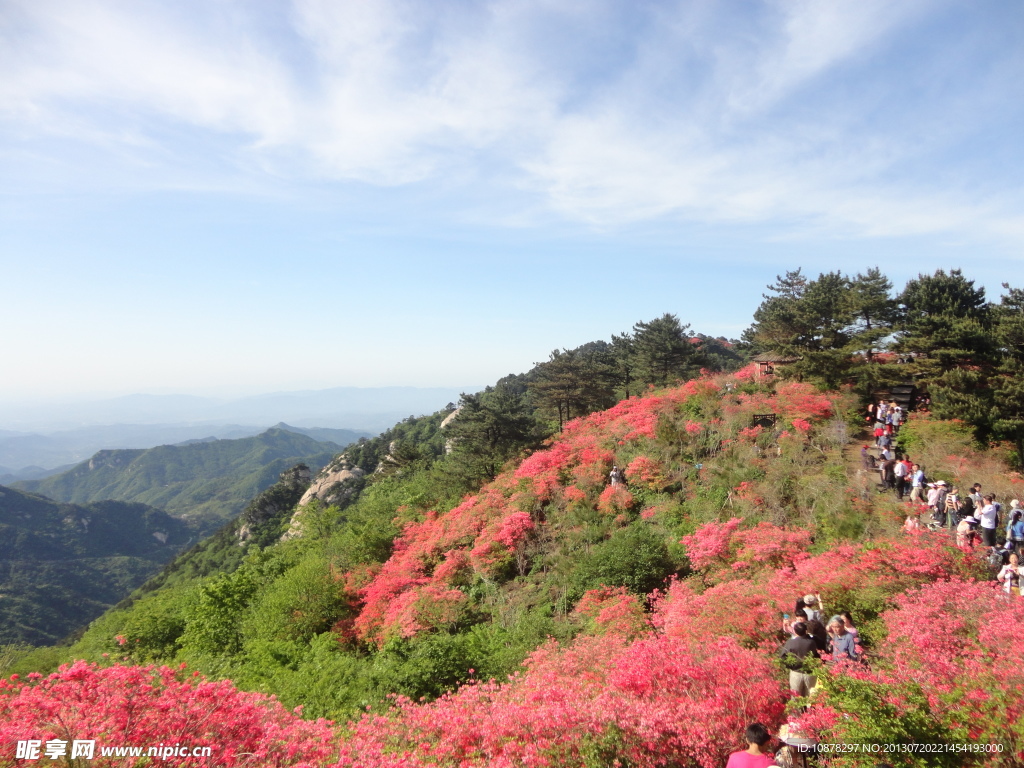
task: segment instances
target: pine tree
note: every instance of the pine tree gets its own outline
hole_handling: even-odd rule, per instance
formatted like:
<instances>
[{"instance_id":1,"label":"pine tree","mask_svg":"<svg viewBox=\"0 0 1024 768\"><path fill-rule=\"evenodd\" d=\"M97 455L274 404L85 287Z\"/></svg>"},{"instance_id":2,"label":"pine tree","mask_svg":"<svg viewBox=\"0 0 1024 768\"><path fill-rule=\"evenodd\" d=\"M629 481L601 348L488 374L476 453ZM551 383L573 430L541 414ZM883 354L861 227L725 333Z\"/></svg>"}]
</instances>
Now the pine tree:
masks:
<instances>
[{"instance_id":1,"label":"pine tree","mask_svg":"<svg viewBox=\"0 0 1024 768\"><path fill-rule=\"evenodd\" d=\"M898 316L898 308L896 300L891 296L892 282L875 267L868 270L866 274L859 274L850 281L849 307L853 317L853 323L850 329L852 351L863 351L868 362L872 361L874 353L885 338L891 335Z\"/></svg>"},{"instance_id":2,"label":"pine tree","mask_svg":"<svg viewBox=\"0 0 1024 768\"><path fill-rule=\"evenodd\" d=\"M611 349L613 366L612 371L613 379L616 387L623 392L624 399L629 399L631 390L634 383L637 366L634 339L627 331L620 335L612 335Z\"/></svg>"},{"instance_id":3,"label":"pine tree","mask_svg":"<svg viewBox=\"0 0 1024 768\"><path fill-rule=\"evenodd\" d=\"M497 386L478 394L463 394L460 400L460 413L445 430L451 442L453 454L465 475L474 478L489 480L495 477L504 463L525 448L536 446L540 441L542 432L533 416L525 394L499 382Z\"/></svg>"},{"instance_id":4,"label":"pine tree","mask_svg":"<svg viewBox=\"0 0 1024 768\"><path fill-rule=\"evenodd\" d=\"M535 404L542 412L557 419L559 429L570 419L601 409L609 407L615 402L611 366L608 359L610 354L601 343L574 350L554 350L547 362L537 364L536 379L529 385Z\"/></svg>"},{"instance_id":5,"label":"pine tree","mask_svg":"<svg viewBox=\"0 0 1024 768\"><path fill-rule=\"evenodd\" d=\"M995 337L1002 360L998 370L993 379L993 396L990 416L993 434L998 438L1011 441L1015 447L1018 466L1024 467L1024 290L1012 288L1004 282L1003 287L1008 292L1002 296L1001 304L993 308L995 317Z\"/></svg>"},{"instance_id":6,"label":"pine tree","mask_svg":"<svg viewBox=\"0 0 1024 768\"><path fill-rule=\"evenodd\" d=\"M944 373L962 365L984 365L990 363L994 350L989 330L989 308L986 302L984 288L974 288L974 281L966 280L959 269L953 269L947 275L941 268L932 275L920 275L917 279L909 281L898 300L901 308L900 330L896 344L897 350L915 354L914 373L925 380L936 379Z\"/></svg>"},{"instance_id":7,"label":"pine tree","mask_svg":"<svg viewBox=\"0 0 1024 768\"><path fill-rule=\"evenodd\" d=\"M850 297L850 280L838 272L820 274L816 280L807 281L798 269L778 278L776 284L768 287L774 295L765 294L763 302L754 314L754 324L744 335L759 349L800 358L798 362L786 367L787 375L814 378L831 387L837 386L847 377L850 367L850 328L854 323L853 306Z\"/></svg>"},{"instance_id":8,"label":"pine tree","mask_svg":"<svg viewBox=\"0 0 1024 768\"><path fill-rule=\"evenodd\" d=\"M634 347L639 377L644 383L665 386L694 372L692 365L695 357L694 347L685 334L690 325L682 325L676 315L667 313L661 317L647 322L639 322L634 325Z\"/></svg>"}]
</instances>

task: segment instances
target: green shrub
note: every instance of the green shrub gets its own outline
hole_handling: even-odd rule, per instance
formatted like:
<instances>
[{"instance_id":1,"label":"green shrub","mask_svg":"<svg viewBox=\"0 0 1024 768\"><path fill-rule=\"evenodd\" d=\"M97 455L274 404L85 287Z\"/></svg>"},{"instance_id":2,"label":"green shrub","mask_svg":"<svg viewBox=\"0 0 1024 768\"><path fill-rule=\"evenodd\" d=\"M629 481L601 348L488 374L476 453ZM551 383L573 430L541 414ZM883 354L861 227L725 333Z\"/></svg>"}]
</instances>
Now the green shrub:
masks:
<instances>
[{"instance_id":1,"label":"green shrub","mask_svg":"<svg viewBox=\"0 0 1024 768\"><path fill-rule=\"evenodd\" d=\"M663 538L655 534L647 523L641 520L614 532L608 540L594 547L575 569L571 580L575 599L579 598L585 591L603 586L623 586L638 594L645 594L662 585L663 581L675 572L676 567Z\"/></svg>"}]
</instances>

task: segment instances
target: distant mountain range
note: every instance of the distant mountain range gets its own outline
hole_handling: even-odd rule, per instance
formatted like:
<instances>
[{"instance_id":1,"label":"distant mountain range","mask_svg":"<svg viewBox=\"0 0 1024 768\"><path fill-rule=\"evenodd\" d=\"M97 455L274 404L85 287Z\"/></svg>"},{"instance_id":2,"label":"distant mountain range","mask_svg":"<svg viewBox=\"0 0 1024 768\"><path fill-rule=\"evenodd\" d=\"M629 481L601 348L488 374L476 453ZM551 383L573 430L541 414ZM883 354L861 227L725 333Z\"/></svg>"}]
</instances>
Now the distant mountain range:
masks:
<instances>
[{"instance_id":1,"label":"distant mountain range","mask_svg":"<svg viewBox=\"0 0 1024 768\"><path fill-rule=\"evenodd\" d=\"M194 439L225 439L247 437L263 431L266 427L231 425L214 426L169 424L157 425L133 424L92 426L46 434L0 433L0 482L9 483L19 480L37 479L73 465L88 458L101 449L148 448L164 444L175 444Z\"/></svg>"},{"instance_id":2,"label":"distant mountain range","mask_svg":"<svg viewBox=\"0 0 1024 768\"><path fill-rule=\"evenodd\" d=\"M283 470L303 462L315 473L343 448L341 444L317 440L289 429L272 428L256 436L227 440L207 440L181 445L165 445L147 449L103 450L71 469L43 479L22 481L16 484L17 489L43 495L59 501L83 504L109 499L145 503L194 522L206 533L238 514L252 498L275 483ZM343 439L356 433L339 430L308 430L315 433L326 432Z\"/></svg>"},{"instance_id":3,"label":"distant mountain range","mask_svg":"<svg viewBox=\"0 0 1024 768\"><path fill-rule=\"evenodd\" d=\"M234 439L253 436L265 431L267 427L232 425L217 426L168 424L160 425L135 424L131 425L110 425L87 427L44 435L0 431L0 484L12 484L19 481L40 479L69 469L102 449L145 449L161 445L180 445L224 439ZM363 437L371 437L372 433L362 430L297 427L279 421L274 427L310 437L318 441L346 445Z\"/></svg>"},{"instance_id":4,"label":"distant mountain range","mask_svg":"<svg viewBox=\"0 0 1024 768\"><path fill-rule=\"evenodd\" d=\"M0 485L0 538L5 544L0 550L0 643L52 644L103 613L159 570L171 558L198 537L197 527L144 504L108 501L80 505L61 503Z\"/></svg>"},{"instance_id":5,"label":"distant mountain range","mask_svg":"<svg viewBox=\"0 0 1024 768\"><path fill-rule=\"evenodd\" d=\"M274 393L233 399L222 399L184 395L160 395L138 394L102 400L44 404L0 403L0 439L31 433L47 433L100 425L165 425L190 426L211 425L269 425L284 421L298 426L357 429L377 433L408 416L431 413L458 399L461 392L476 392L480 386L438 388L396 387L359 388L351 387ZM180 440L204 436L193 434Z\"/></svg>"},{"instance_id":6,"label":"distant mountain range","mask_svg":"<svg viewBox=\"0 0 1024 768\"><path fill-rule=\"evenodd\" d=\"M82 461L102 449L140 449L198 441L250 437L273 425L341 445L375 434L408 416L431 413L458 399L461 391L472 392L479 388L422 388L407 387L345 388L277 393L230 400L178 395L134 395L104 400L40 405L0 403L0 472L0 484L39 479Z\"/></svg>"}]
</instances>

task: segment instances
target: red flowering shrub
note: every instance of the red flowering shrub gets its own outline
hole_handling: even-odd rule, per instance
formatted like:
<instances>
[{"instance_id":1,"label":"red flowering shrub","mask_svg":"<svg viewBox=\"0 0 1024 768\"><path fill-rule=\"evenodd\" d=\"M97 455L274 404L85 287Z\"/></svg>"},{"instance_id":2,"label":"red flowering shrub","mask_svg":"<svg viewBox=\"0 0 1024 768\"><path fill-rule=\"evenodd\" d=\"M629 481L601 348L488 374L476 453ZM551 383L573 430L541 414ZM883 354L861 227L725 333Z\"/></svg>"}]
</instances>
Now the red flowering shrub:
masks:
<instances>
[{"instance_id":1,"label":"red flowering shrub","mask_svg":"<svg viewBox=\"0 0 1024 768\"><path fill-rule=\"evenodd\" d=\"M776 388L775 397L778 412L786 418L791 420L795 418L817 420L828 418L834 414L834 407L832 401L829 397L818 391L809 383L790 381L778 384Z\"/></svg>"},{"instance_id":2,"label":"red flowering shrub","mask_svg":"<svg viewBox=\"0 0 1024 768\"><path fill-rule=\"evenodd\" d=\"M716 768L739 746L744 725L756 719L773 729L780 721L786 697L771 662L722 638L691 646L672 637L656 636L627 643L620 635L581 638L564 651L550 644L533 653L525 672L504 685L476 683L424 706L402 699L389 717L367 716L352 726L351 737L342 745L340 765L393 766L451 765L508 768L515 766L569 766L626 764L641 767L684 765Z\"/></svg>"},{"instance_id":3,"label":"red flowering shrub","mask_svg":"<svg viewBox=\"0 0 1024 768\"><path fill-rule=\"evenodd\" d=\"M630 482L647 486L655 489L663 486L665 482L664 471L660 463L644 455L639 455L626 467L626 475Z\"/></svg>"},{"instance_id":4,"label":"red flowering shrub","mask_svg":"<svg viewBox=\"0 0 1024 768\"><path fill-rule=\"evenodd\" d=\"M788 606L799 596L809 593L821 593L827 610L845 610L872 615L890 607L893 596L923 584L951 577L969 578L984 575L984 567L977 559L963 556L946 534L924 532L913 538L880 539L862 545L840 544L825 553L801 560L792 567L778 570L766 580L765 589L768 597L778 605Z\"/></svg>"},{"instance_id":5,"label":"red flowering shrub","mask_svg":"<svg viewBox=\"0 0 1024 768\"><path fill-rule=\"evenodd\" d=\"M583 502L587 497L586 493L575 485L569 485L563 491L563 497L566 501L573 502Z\"/></svg>"},{"instance_id":6,"label":"red flowering shrub","mask_svg":"<svg viewBox=\"0 0 1024 768\"><path fill-rule=\"evenodd\" d=\"M767 522L761 522L752 528L740 531L735 538L738 545L734 553L734 560L731 567L734 572L747 576L754 572L793 566L808 556L807 550L811 543L811 531L796 529L784 529Z\"/></svg>"},{"instance_id":7,"label":"red flowering shrub","mask_svg":"<svg viewBox=\"0 0 1024 768\"><path fill-rule=\"evenodd\" d=\"M764 521L749 529L740 529L742 519L732 518L724 523L710 523L700 527L693 534L683 537L681 542L685 547L692 566L704 572L705 578L716 581L735 575L750 577L757 572L791 566L805 558L811 539L810 531L784 529Z\"/></svg>"},{"instance_id":8,"label":"red flowering shrub","mask_svg":"<svg viewBox=\"0 0 1024 768\"><path fill-rule=\"evenodd\" d=\"M686 547L687 555L693 568L699 570L706 570L727 565L732 549L733 538L742 523L741 518L732 518L724 523L709 523L697 529L693 534L685 536L681 539L681 543Z\"/></svg>"},{"instance_id":9,"label":"red flowering shrub","mask_svg":"<svg viewBox=\"0 0 1024 768\"><path fill-rule=\"evenodd\" d=\"M748 381L755 378L758 370L758 366L757 363L751 363L732 374L738 381Z\"/></svg>"},{"instance_id":10,"label":"red flowering shrub","mask_svg":"<svg viewBox=\"0 0 1024 768\"><path fill-rule=\"evenodd\" d=\"M764 432L763 426L756 425L739 430L738 436L743 439L752 442L756 442L758 437L760 437Z\"/></svg>"},{"instance_id":11,"label":"red flowering shrub","mask_svg":"<svg viewBox=\"0 0 1024 768\"><path fill-rule=\"evenodd\" d=\"M639 599L624 587L604 587L585 592L573 612L587 619L591 633L602 634L612 632L631 638L649 631L651 627Z\"/></svg>"},{"instance_id":12,"label":"red flowering shrub","mask_svg":"<svg viewBox=\"0 0 1024 768\"><path fill-rule=\"evenodd\" d=\"M125 757L106 758L99 755L102 746L152 746L178 743L192 747L211 746L210 758L170 757L158 763L171 766L311 766L324 765L335 751L335 735L327 720L305 721L264 694L239 692L229 681L210 682L198 677L182 677L182 670L163 667L114 666L105 668L79 661L46 677L34 676L27 682L0 680L0 753L5 761L13 757L18 740L66 740L96 740L95 758L88 765L117 766L151 764L147 758L131 764Z\"/></svg>"},{"instance_id":13,"label":"red flowering shrub","mask_svg":"<svg viewBox=\"0 0 1024 768\"><path fill-rule=\"evenodd\" d=\"M730 636L746 647L774 648L778 646L778 633L781 616L775 605L765 598L763 587L755 582L744 580L734 580L715 585L698 595L687 582L674 582L665 594L658 597L652 623L667 635L698 643L712 636Z\"/></svg>"},{"instance_id":14,"label":"red flowering shrub","mask_svg":"<svg viewBox=\"0 0 1024 768\"><path fill-rule=\"evenodd\" d=\"M614 514L627 511L632 507L634 500L632 494L622 485L609 485L602 493L598 502L598 510L605 514Z\"/></svg>"}]
</instances>

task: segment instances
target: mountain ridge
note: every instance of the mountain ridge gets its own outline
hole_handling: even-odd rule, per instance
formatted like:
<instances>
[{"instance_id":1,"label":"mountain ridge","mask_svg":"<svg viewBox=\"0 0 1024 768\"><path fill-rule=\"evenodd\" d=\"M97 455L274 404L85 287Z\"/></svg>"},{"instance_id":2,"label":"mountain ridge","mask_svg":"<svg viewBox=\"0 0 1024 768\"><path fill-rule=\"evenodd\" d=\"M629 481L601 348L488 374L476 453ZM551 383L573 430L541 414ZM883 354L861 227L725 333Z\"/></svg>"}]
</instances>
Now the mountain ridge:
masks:
<instances>
[{"instance_id":1,"label":"mountain ridge","mask_svg":"<svg viewBox=\"0 0 1024 768\"><path fill-rule=\"evenodd\" d=\"M35 481L23 481L13 485L20 490L41 494L63 502L88 503L107 499L144 502L178 516L199 520L207 532L238 514L251 499L274 483L281 471L301 462L318 469L340 451L343 446L319 441L296 432L273 428L252 437L196 443L182 446L164 445L146 449L104 449L65 472Z\"/></svg>"},{"instance_id":2,"label":"mountain ridge","mask_svg":"<svg viewBox=\"0 0 1024 768\"><path fill-rule=\"evenodd\" d=\"M156 508L133 502L104 501L83 505L63 503L0 485L0 537L6 544L0 557L0 643L54 643L101 614L159 570L161 565L197 537L199 529Z\"/></svg>"}]
</instances>

